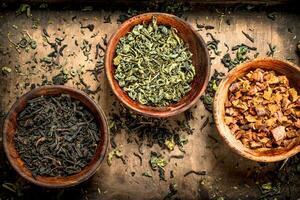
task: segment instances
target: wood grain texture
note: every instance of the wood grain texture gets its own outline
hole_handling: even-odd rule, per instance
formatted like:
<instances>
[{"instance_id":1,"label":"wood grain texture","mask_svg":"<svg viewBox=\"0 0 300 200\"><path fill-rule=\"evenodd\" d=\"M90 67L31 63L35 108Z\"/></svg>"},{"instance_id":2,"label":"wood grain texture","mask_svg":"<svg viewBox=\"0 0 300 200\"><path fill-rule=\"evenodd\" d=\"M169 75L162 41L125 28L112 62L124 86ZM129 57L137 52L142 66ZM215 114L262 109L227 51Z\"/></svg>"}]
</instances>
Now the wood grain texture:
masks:
<instances>
[{"instance_id":1,"label":"wood grain texture","mask_svg":"<svg viewBox=\"0 0 300 200\"><path fill-rule=\"evenodd\" d=\"M222 139L219 135L216 128L212 122L212 116L204 107L200 99L195 106L190 109L195 118L188 123L194 130L194 135L187 135L188 143L185 147L186 153L182 160L172 159L165 168L167 181L160 181L156 172L152 172L148 163L151 151L161 151L157 144L150 148L144 147L143 163L140 167L140 162L132 153L138 151L138 146L134 143L126 143L130 133L125 130L119 132L116 138L117 145L123 145L122 152L126 157L127 164L125 166L120 159L114 160L112 166L103 163L95 175L80 188L65 190L66 194L65 198L72 199L102 199L106 200L113 199L162 199L168 192L169 183L176 183L178 187L177 197L184 199L202 199L223 197L227 199L258 199L261 194L253 178L258 170L261 183L265 183L265 177L271 172L276 173L276 166L272 163L264 166L235 154ZM87 12L83 12L76 10L33 10L33 17L40 19L40 27L36 30L31 30L32 20L23 16L15 17L15 11L1 11L0 26L2 30L0 40L1 45L10 49L10 55L0 56L0 66L11 66L13 70L16 64L20 64L22 72L27 73L32 69L25 62L31 58L34 52L18 54L7 40L7 31L14 33L13 41L18 41L20 36L19 30L28 29L33 38L39 42L36 50L38 59L47 55L51 49L47 46L43 48L42 28L47 29L53 41L55 37L59 37L63 35L59 28L63 29L66 33L67 37L63 43L69 44L64 53L69 56L74 50L77 55L58 60L61 65L67 62L66 69L81 69L81 65L85 65L84 69L93 69L96 60L87 63L83 60L87 59L73 42L76 38L81 45L83 39L88 39L92 44L93 51L95 51L95 46L107 34L109 38L119 27L117 21L120 11L111 11L106 10ZM220 42L219 49L223 52L212 61L211 75L216 70L227 73L227 70L220 61L221 57L227 52L224 42L230 47L242 43L257 47L260 56L265 57L269 42L278 47L274 57L284 59L293 59L292 62L299 65L299 58L295 53L295 46L300 37L300 17L298 13L285 10L269 10L278 13L275 21L268 19L266 11L245 11L225 12L224 16L213 9L204 7L195 9L184 16L189 24L196 29L196 21L201 24L214 25L214 30L203 30L198 32L206 42L212 40L205 34L211 31ZM0 110L6 113L19 96L29 91L30 87L24 87L24 82L29 79L33 84L41 83L41 74L47 76L49 80L62 69L55 69L50 72L38 66L30 76L23 76L13 71L6 76L0 76ZM85 80L93 90L100 86L102 91L91 96L103 109L107 117L115 107L117 99L113 94L103 72L98 76L99 81L94 80L90 73L83 74ZM291 199L299 198L300 182L295 180L291 189ZM205 170L208 175L202 176L191 175L186 177L182 176L191 169L196 170ZM79 21L85 24L92 23L96 26L92 33L85 29L83 35L81 31ZM83 85L76 85L79 79L74 78L65 85L77 88L83 89ZM177 148L171 152L165 150L161 152L166 156L182 154ZM255 38L255 42L251 43L240 31L245 31ZM185 115L181 114L168 120L175 124L177 120L183 119ZM111 14L112 24L104 23L103 17ZM153 179L140 175L146 171L153 173ZM36 190L40 197L35 199L43 199L47 197L47 193L40 193ZM208 117L209 124L201 131L201 127ZM283 191L279 199L285 199L288 194ZM99 30L99 35L94 38L89 37ZM171 179L169 175L173 169L175 177ZM11 25L16 24L20 29L16 30ZM230 26L225 23L226 19L231 21ZM33 193L28 193L27 197L31 199ZM76 20L72 22L72 16L77 16ZM1 162L7 160L1 155ZM201 181L201 193L198 186ZM131 172L135 172L135 176L131 176ZM85 191L81 197L81 189ZM235 55L229 50L230 56ZM292 33L287 30L292 27ZM1 147L0 152L3 156L3 151ZM186 134L180 132L181 136ZM20 87L15 86L20 83ZM295 178L299 178L299 174Z\"/></svg>"}]
</instances>

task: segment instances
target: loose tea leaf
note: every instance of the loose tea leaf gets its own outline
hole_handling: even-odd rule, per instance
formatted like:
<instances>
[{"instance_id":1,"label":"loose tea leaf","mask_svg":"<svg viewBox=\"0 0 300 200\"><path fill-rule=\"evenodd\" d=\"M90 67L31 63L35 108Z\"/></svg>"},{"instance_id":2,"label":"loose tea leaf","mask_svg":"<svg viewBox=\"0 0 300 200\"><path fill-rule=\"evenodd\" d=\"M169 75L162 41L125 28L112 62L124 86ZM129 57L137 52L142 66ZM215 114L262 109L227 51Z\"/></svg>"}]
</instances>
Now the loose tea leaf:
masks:
<instances>
[{"instance_id":1,"label":"loose tea leaf","mask_svg":"<svg viewBox=\"0 0 300 200\"><path fill-rule=\"evenodd\" d=\"M138 154L134 152L133 155L137 157L138 158L140 162L140 166L142 166L143 161L142 163L143 160L142 157Z\"/></svg>"},{"instance_id":2,"label":"loose tea leaf","mask_svg":"<svg viewBox=\"0 0 300 200\"><path fill-rule=\"evenodd\" d=\"M53 84L56 85L64 85L66 82L67 84L68 78L69 77L62 72L58 73L60 74L55 75L52 79Z\"/></svg>"},{"instance_id":3,"label":"loose tea leaf","mask_svg":"<svg viewBox=\"0 0 300 200\"><path fill-rule=\"evenodd\" d=\"M113 61L116 66L116 69L114 77L117 79L120 86L132 99L146 105L157 106L166 106L172 103L178 102L191 88L190 83L192 82L195 75L195 69L192 63L192 55L188 48L181 38L177 34L177 30L163 25L158 25L155 17L149 25L137 25L125 36L121 38L116 50L117 55Z\"/></svg>"},{"instance_id":4,"label":"loose tea leaf","mask_svg":"<svg viewBox=\"0 0 300 200\"><path fill-rule=\"evenodd\" d=\"M156 152L151 152L151 157L149 163L150 161L150 165L153 170L155 170L159 168L163 168L168 164L167 160L164 159L161 154L155 153Z\"/></svg>"},{"instance_id":5,"label":"loose tea leaf","mask_svg":"<svg viewBox=\"0 0 300 200\"><path fill-rule=\"evenodd\" d=\"M143 172L142 175L143 176L147 177L152 178L152 176L149 172L145 171L147 172Z\"/></svg>"},{"instance_id":6,"label":"loose tea leaf","mask_svg":"<svg viewBox=\"0 0 300 200\"><path fill-rule=\"evenodd\" d=\"M1 68L2 73L5 75L9 74L10 72L11 74L12 69L10 67L6 66L5 66Z\"/></svg>"},{"instance_id":7,"label":"loose tea leaf","mask_svg":"<svg viewBox=\"0 0 300 200\"><path fill-rule=\"evenodd\" d=\"M168 200L172 198L172 196L173 196L177 194L177 185L176 184L172 184L172 182L169 186L169 191L167 195L162 199L164 200Z\"/></svg>"},{"instance_id":8,"label":"loose tea leaf","mask_svg":"<svg viewBox=\"0 0 300 200\"><path fill-rule=\"evenodd\" d=\"M254 42L254 38L252 37L248 34L243 31L242 32L245 36L245 37L251 41L253 44Z\"/></svg>"},{"instance_id":9,"label":"loose tea leaf","mask_svg":"<svg viewBox=\"0 0 300 200\"><path fill-rule=\"evenodd\" d=\"M14 138L16 149L27 167L35 177L37 175L46 176L66 176L78 173L89 163L94 155L97 145L100 140L98 126L94 117L81 103L64 94L60 96L44 96L29 100L27 105L23 111L17 117L17 129Z\"/></svg>"},{"instance_id":10,"label":"loose tea leaf","mask_svg":"<svg viewBox=\"0 0 300 200\"><path fill-rule=\"evenodd\" d=\"M173 151L175 146L174 138L172 136L171 138L168 138L165 140L165 144L167 148L171 151Z\"/></svg>"},{"instance_id":11,"label":"loose tea leaf","mask_svg":"<svg viewBox=\"0 0 300 200\"><path fill-rule=\"evenodd\" d=\"M31 10L31 6L27 4L21 4L17 11L16 10L16 14L17 16L22 14L25 13L26 13L27 18L28 17L32 17Z\"/></svg>"},{"instance_id":12,"label":"loose tea leaf","mask_svg":"<svg viewBox=\"0 0 300 200\"><path fill-rule=\"evenodd\" d=\"M80 28L83 29L87 29L92 32L94 30L95 26L94 24L90 24L84 25L80 22L80 26L81 24Z\"/></svg>"},{"instance_id":13,"label":"loose tea leaf","mask_svg":"<svg viewBox=\"0 0 300 200\"><path fill-rule=\"evenodd\" d=\"M190 175L191 174L202 175L206 175L206 171L198 171L190 170L192 171L188 171L188 172L184 174L184 177L186 177Z\"/></svg>"},{"instance_id":14,"label":"loose tea leaf","mask_svg":"<svg viewBox=\"0 0 300 200\"><path fill-rule=\"evenodd\" d=\"M273 57L276 50L276 46L274 44L274 46L270 43L268 43L269 50L266 54L267 56L272 57Z\"/></svg>"},{"instance_id":15,"label":"loose tea leaf","mask_svg":"<svg viewBox=\"0 0 300 200\"><path fill-rule=\"evenodd\" d=\"M118 158L122 160L124 163L123 158L124 160L122 152L119 148L115 148L117 149L113 149L108 155L107 160L108 165L110 166L112 165L112 161L114 157Z\"/></svg>"}]
</instances>

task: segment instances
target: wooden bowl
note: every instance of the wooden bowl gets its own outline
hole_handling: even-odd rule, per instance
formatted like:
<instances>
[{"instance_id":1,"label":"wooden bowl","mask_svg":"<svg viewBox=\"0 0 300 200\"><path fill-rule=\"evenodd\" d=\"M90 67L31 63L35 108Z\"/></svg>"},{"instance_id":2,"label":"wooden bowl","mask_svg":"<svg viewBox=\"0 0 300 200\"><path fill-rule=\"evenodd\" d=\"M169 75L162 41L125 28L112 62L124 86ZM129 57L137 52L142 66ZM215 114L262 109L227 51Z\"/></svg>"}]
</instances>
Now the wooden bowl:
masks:
<instances>
[{"instance_id":1,"label":"wooden bowl","mask_svg":"<svg viewBox=\"0 0 300 200\"><path fill-rule=\"evenodd\" d=\"M210 68L210 60L206 44L199 34L188 24L179 18L173 15L162 13L146 13L131 18L123 23L117 31L111 38L108 44L105 57L105 63L106 75L113 91L118 98L122 102L131 109L141 114L153 117L160 117L158 118L173 116L185 111L198 101L200 96L204 92L209 80ZM187 94L178 102L165 107L156 107L144 105L131 99L122 89L119 85L117 80L114 78L115 70L115 66L112 64L116 54L115 53L116 47L121 37L125 36L136 25L144 23L150 23L154 15L157 19L157 23L162 24L176 28L178 30L178 34L188 46L193 55L192 62L195 67L196 74L191 86L192 87L191 91Z\"/></svg>"},{"instance_id":2,"label":"wooden bowl","mask_svg":"<svg viewBox=\"0 0 300 200\"><path fill-rule=\"evenodd\" d=\"M109 135L107 121L104 113L102 109L89 97L84 93L78 90L74 89L64 86L43 86L35 89L20 97L14 104L10 110L4 122L3 133L3 139L4 149L8 159L10 163L13 167L22 177L35 184L41 186L53 188L59 188L73 186L82 182L86 180L92 176L100 165L104 158L108 145ZM30 171L26 168L25 164L20 157L15 147L14 136L16 131L17 121L17 115L26 107L28 100L30 100L43 95L59 95L61 94L69 94L73 98L80 101L84 105L86 106L95 117L98 124L100 128L99 134L101 139L98 145L94 156L90 163L78 173L70 176L62 177L51 177L39 176L33 177Z\"/></svg>"},{"instance_id":3,"label":"wooden bowl","mask_svg":"<svg viewBox=\"0 0 300 200\"><path fill-rule=\"evenodd\" d=\"M215 95L213 113L217 129L219 133L224 140L227 145L237 153L244 157L255 161L264 162L273 162L283 160L296 154L300 152L300 145L299 143L289 149L274 149L263 151L259 151L250 149L246 147L238 140L235 137L231 132L229 128L224 121L225 111L224 104L227 98L228 93L228 89L231 84L239 78L242 77L250 71L257 68L261 68L267 70L272 70L279 74L284 75L289 79L290 85L300 92L300 68L294 64L286 61L272 59L270 58L264 58L262 59L256 59L252 61L245 63L241 64L228 73L227 77L223 80L221 82Z\"/></svg>"}]
</instances>

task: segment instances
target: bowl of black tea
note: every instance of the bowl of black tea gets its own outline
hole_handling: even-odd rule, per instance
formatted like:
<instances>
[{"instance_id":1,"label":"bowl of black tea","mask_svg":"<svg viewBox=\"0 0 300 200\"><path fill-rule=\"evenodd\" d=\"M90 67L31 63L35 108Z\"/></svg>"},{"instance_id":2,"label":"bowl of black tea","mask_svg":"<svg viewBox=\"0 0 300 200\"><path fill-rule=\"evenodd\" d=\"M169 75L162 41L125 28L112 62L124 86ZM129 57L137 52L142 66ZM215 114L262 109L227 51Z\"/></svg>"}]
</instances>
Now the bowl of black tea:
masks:
<instances>
[{"instance_id":1,"label":"bowl of black tea","mask_svg":"<svg viewBox=\"0 0 300 200\"><path fill-rule=\"evenodd\" d=\"M188 24L181 19L173 15L162 13L147 13L135 16L124 22L117 31L111 38L108 44L105 59L106 74L110 85L113 91L120 100L128 107L141 114L154 117L169 117L180 113L186 110L196 103L206 87L208 82L210 70L210 60L206 45L200 35Z\"/></svg>"},{"instance_id":2,"label":"bowl of black tea","mask_svg":"<svg viewBox=\"0 0 300 200\"><path fill-rule=\"evenodd\" d=\"M84 93L75 89L63 86L46 86L37 88L20 97L10 110L4 122L3 133L3 143L6 154L10 163L17 172L23 177L29 181L40 186L57 188L73 186L86 180L94 174L103 160L108 146L108 130L107 121L103 111L93 100Z\"/></svg>"}]
</instances>

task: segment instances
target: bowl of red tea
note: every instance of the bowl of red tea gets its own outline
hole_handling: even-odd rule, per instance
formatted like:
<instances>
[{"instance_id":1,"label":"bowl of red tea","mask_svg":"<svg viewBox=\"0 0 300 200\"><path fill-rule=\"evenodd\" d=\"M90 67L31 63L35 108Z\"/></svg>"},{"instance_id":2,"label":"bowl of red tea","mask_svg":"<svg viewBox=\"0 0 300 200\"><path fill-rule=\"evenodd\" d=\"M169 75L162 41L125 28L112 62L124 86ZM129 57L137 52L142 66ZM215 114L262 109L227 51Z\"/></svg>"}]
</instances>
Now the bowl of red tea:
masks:
<instances>
[{"instance_id":1,"label":"bowl of red tea","mask_svg":"<svg viewBox=\"0 0 300 200\"><path fill-rule=\"evenodd\" d=\"M264 59L257 59L240 65L228 73L227 77L221 82L216 93L214 104L214 117L218 131L227 144L237 153L249 159L264 162L273 162L285 159L300 152L300 68L292 63L285 61L266 58Z\"/></svg>"},{"instance_id":2,"label":"bowl of red tea","mask_svg":"<svg viewBox=\"0 0 300 200\"><path fill-rule=\"evenodd\" d=\"M3 141L5 152L10 163L17 172L23 177L29 181L40 186L57 188L73 186L86 180L94 174L103 160L108 146L108 130L107 121L103 111L95 102L84 93L78 90L63 86L46 86L37 88L20 97L11 108L4 122L3 131Z\"/></svg>"}]
</instances>

